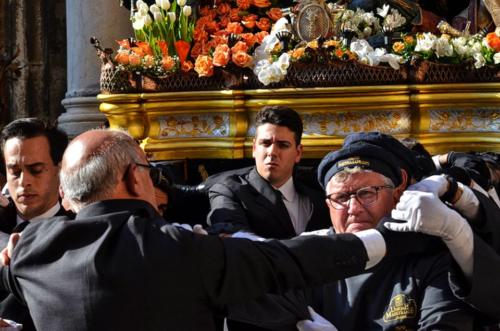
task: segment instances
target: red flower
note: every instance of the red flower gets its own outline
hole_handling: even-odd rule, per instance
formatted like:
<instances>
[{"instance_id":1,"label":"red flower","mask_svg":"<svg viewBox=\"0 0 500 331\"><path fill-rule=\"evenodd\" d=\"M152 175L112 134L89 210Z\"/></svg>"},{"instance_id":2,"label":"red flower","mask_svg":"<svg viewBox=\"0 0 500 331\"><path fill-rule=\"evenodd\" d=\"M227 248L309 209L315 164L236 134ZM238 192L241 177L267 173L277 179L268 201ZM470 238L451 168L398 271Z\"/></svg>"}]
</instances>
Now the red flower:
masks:
<instances>
[{"instance_id":1,"label":"red flower","mask_svg":"<svg viewBox=\"0 0 500 331\"><path fill-rule=\"evenodd\" d=\"M259 29L263 31L269 31L271 27L271 23L269 19L267 18L260 18L260 19L256 24Z\"/></svg>"},{"instance_id":2,"label":"red flower","mask_svg":"<svg viewBox=\"0 0 500 331\"><path fill-rule=\"evenodd\" d=\"M268 17L272 20L275 21L279 20L282 16L282 12L280 8L271 8L267 13Z\"/></svg>"},{"instance_id":3,"label":"red flower","mask_svg":"<svg viewBox=\"0 0 500 331\"><path fill-rule=\"evenodd\" d=\"M214 70L212 59L210 56L206 55L200 55L196 60L194 69L198 74L201 77L209 77L213 75L213 68Z\"/></svg>"},{"instance_id":4,"label":"red flower","mask_svg":"<svg viewBox=\"0 0 500 331\"><path fill-rule=\"evenodd\" d=\"M241 24L237 22L230 22L226 28L226 31L230 33L239 34L241 34L243 31L243 26L241 26Z\"/></svg>"},{"instance_id":5,"label":"red flower","mask_svg":"<svg viewBox=\"0 0 500 331\"><path fill-rule=\"evenodd\" d=\"M246 10L251 7L252 1L253 0L236 0L236 3L239 9L240 8L242 10Z\"/></svg>"}]
</instances>

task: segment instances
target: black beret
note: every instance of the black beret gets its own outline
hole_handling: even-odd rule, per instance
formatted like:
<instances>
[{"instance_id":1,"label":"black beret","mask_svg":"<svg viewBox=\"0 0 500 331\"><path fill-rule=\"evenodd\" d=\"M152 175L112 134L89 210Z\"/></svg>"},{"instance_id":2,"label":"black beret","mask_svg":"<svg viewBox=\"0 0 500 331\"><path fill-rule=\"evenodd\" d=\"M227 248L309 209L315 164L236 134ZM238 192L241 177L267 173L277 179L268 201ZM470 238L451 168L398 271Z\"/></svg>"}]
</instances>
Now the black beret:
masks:
<instances>
[{"instance_id":1,"label":"black beret","mask_svg":"<svg viewBox=\"0 0 500 331\"><path fill-rule=\"evenodd\" d=\"M422 172L419 168L419 164L414 153L393 136L379 132L360 132L351 134L345 137L343 147L347 146L353 143L361 141L380 146L381 147L395 156L397 164L407 172L409 177L412 177L418 180L422 178Z\"/></svg>"},{"instance_id":2,"label":"black beret","mask_svg":"<svg viewBox=\"0 0 500 331\"><path fill-rule=\"evenodd\" d=\"M345 168L349 168L360 167L366 169L370 169L391 179L396 186L400 185L402 180L401 175L400 168L396 159L393 154L387 151L383 148L377 145L361 141L347 145L339 150L329 153L323 158L318 167L318 180L321 186L325 189L327 184L334 175Z\"/></svg>"}]
</instances>

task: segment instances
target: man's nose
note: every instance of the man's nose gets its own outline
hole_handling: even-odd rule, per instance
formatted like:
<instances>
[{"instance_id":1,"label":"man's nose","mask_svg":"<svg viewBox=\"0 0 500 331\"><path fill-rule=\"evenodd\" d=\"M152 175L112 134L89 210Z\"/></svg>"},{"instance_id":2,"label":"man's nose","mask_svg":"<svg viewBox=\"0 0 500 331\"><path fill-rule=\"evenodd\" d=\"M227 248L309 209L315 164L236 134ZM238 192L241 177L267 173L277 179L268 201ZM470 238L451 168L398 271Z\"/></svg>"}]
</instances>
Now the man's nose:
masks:
<instances>
[{"instance_id":1,"label":"man's nose","mask_svg":"<svg viewBox=\"0 0 500 331\"><path fill-rule=\"evenodd\" d=\"M360 210L364 207L363 206L359 201L357 198L356 194L351 194L348 201L348 213L351 214L355 214Z\"/></svg>"},{"instance_id":2,"label":"man's nose","mask_svg":"<svg viewBox=\"0 0 500 331\"><path fill-rule=\"evenodd\" d=\"M20 175L19 180L20 185L25 187L32 184L33 177L29 172L23 171L22 171Z\"/></svg>"},{"instance_id":3,"label":"man's nose","mask_svg":"<svg viewBox=\"0 0 500 331\"><path fill-rule=\"evenodd\" d=\"M276 155L277 151L278 150L276 145L275 143L271 143L268 147L267 149L267 153L270 155Z\"/></svg>"}]
</instances>

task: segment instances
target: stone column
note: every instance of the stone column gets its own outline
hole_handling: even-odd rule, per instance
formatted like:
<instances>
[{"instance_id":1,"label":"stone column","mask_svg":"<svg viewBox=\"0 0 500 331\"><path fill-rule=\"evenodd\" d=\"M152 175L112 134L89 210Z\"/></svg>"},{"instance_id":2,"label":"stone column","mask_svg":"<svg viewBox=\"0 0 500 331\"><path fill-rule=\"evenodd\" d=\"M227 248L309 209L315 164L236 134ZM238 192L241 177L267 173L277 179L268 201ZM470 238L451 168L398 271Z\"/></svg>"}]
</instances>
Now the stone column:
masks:
<instances>
[{"instance_id":1,"label":"stone column","mask_svg":"<svg viewBox=\"0 0 500 331\"><path fill-rule=\"evenodd\" d=\"M98 111L98 102L96 96L99 92L100 62L93 47L89 41L91 36L97 37L101 42L101 46L117 49L116 40L133 36L133 32L129 18L131 13L119 5L121 0L66 0L67 34L67 92L62 103L66 110L58 119L59 126L72 137L84 131L100 126L105 120L105 116Z\"/></svg>"}]
</instances>

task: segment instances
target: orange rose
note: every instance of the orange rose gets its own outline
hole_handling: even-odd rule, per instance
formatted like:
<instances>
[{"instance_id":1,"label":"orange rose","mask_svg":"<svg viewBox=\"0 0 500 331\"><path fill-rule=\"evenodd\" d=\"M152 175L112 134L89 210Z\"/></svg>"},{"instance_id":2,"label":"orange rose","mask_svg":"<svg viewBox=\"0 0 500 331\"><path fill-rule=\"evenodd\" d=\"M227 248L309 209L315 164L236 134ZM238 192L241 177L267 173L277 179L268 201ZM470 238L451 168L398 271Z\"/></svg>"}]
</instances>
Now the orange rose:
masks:
<instances>
[{"instance_id":1,"label":"orange rose","mask_svg":"<svg viewBox=\"0 0 500 331\"><path fill-rule=\"evenodd\" d=\"M137 46L142 50L145 55L153 55L154 53L152 47L148 44L150 43L146 42L139 41L135 43L137 44Z\"/></svg>"},{"instance_id":2,"label":"orange rose","mask_svg":"<svg viewBox=\"0 0 500 331\"><path fill-rule=\"evenodd\" d=\"M230 10L230 12L229 16L231 21L233 22L237 22L241 21L241 16L239 15L240 11L240 9L238 8L234 8Z\"/></svg>"},{"instance_id":3,"label":"orange rose","mask_svg":"<svg viewBox=\"0 0 500 331\"><path fill-rule=\"evenodd\" d=\"M119 51L115 57L114 59L118 64L127 65L129 64L129 56L128 51Z\"/></svg>"},{"instance_id":4,"label":"orange rose","mask_svg":"<svg viewBox=\"0 0 500 331\"><path fill-rule=\"evenodd\" d=\"M295 59L299 59L304 55L305 51L305 47L300 47L291 51L291 52L290 56Z\"/></svg>"},{"instance_id":5,"label":"orange rose","mask_svg":"<svg viewBox=\"0 0 500 331\"><path fill-rule=\"evenodd\" d=\"M128 39L121 39L123 40L118 40L116 41L120 46L121 47L125 49L130 49L130 43Z\"/></svg>"},{"instance_id":6,"label":"orange rose","mask_svg":"<svg viewBox=\"0 0 500 331\"><path fill-rule=\"evenodd\" d=\"M193 31L193 39L198 42L203 41L207 41L208 39L208 35L207 31L203 28L199 29L200 28L195 28Z\"/></svg>"},{"instance_id":7,"label":"orange rose","mask_svg":"<svg viewBox=\"0 0 500 331\"><path fill-rule=\"evenodd\" d=\"M216 17L216 11L210 6L205 6L199 9L201 10L199 12L201 17L202 16L208 16L212 19Z\"/></svg>"},{"instance_id":8,"label":"orange rose","mask_svg":"<svg viewBox=\"0 0 500 331\"><path fill-rule=\"evenodd\" d=\"M240 35L240 36L245 43L246 43L249 48L253 47L254 45L257 41L257 39L254 34L250 33L244 33Z\"/></svg>"},{"instance_id":9,"label":"orange rose","mask_svg":"<svg viewBox=\"0 0 500 331\"><path fill-rule=\"evenodd\" d=\"M212 40L213 40L215 44L214 47L215 47L220 44L227 44L228 42L228 37L226 33L222 33L226 31L221 31L221 32L214 35Z\"/></svg>"},{"instance_id":10,"label":"orange rose","mask_svg":"<svg viewBox=\"0 0 500 331\"><path fill-rule=\"evenodd\" d=\"M252 1L250 0L237 0L236 3L238 8L242 10L247 10L251 5Z\"/></svg>"},{"instance_id":11,"label":"orange rose","mask_svg":"<svg viewBox=\"0 0 500 331\"><path fill-rule=\"evenodd\" d=\"M141 58L138 54L134 53L131 53L129 56L129 64L132 66L139 66L141 63Z\"/></svg>"},{"instance_id":12,"label":"orange rose","mask_svg":"<svg viewBox=\"0 0 500 331\"><path fill-rule=\"evenodd\" d=\"M410 35L405 35L403 41L404 39L404 43L409 44L410 44L410 45L414 43L415 41L414 37Z\"/></svg>"},{"instance_id":13,"label":"orange rose","mask_svg":"<svg viewBox=\"0 0 500 331\"><path fill-rule=\"evenodd\" d=\"M393 51L398 54L401 54L404 50L405 46L404 43L400 42L395 42L392 47Z\"/></svg>"},{"instance_id":14,"label":"orange rose","mask_svg":"<svg viewBox=\"0 0 500 331\"><path fill-rule=\"evenodd\" d=\"M225 30L230 33L239 34L241 34L243 31L243 26L241 26L241 24L237 22L230 22L226 28Z\"/></svg>"},{"instance_id":15,"label":"orange rose","mask_svg":"<svg viewBox=\"0 0 500 331\"><path fill-rule=\"evenodd\" d=\"M164 70L169 71L173 68L174 68L175 64L175 60L170 56L163 56L161 61L162 67Z\"/></svg>"},{"instance_id":16,"label":"orange rose","mask_svg":"<svg viewBox=\"0 0 500 331\"><path fill-rule=\"evenodd\" d=\"M265 8L270 6L271 4L272 3L268 0L252 0L252 4L257 7L261 8Z\"/></svg>"},{"instance_id":17,"label":"orange rose","mask_svg":"<svg viewBox=\"0 0 500 331\"><path fill-rule=\"evenodd\" d=\"M219 23L220 27L224 29L224 27L225 29L230 22L230 20L229 16L225 15L227 16L223 16L219 17Z\"/></svg>"},{"instance_id":18,"label":"orange rose","mask_svg":"<svg viewBox=\"0 0 500 331\"><path fill-rule=\"evenodd\" d=\"M216 47L214 52L213 55L213 65L216 66L222 67L226 66L230 59L230 50L228 45L226 44L221 44Z\"/></svg>"},{"instance_id":19,"label":"orange rose","mask_svg":"<svg viewBox=\"0 0 500 331\"><path fill-rule=\"evenodd\" d=\"M194 64L191 61L187 60L181 65L181 70L185 72L188 72L194 68Z\"/></svg>"},{"instance_id":20,"label":"orange rose","mask_svg":"<svg viewBox=\"0 0 500 331\"><path fill-rule=\"evenodd\" d=\"M271 8L267 13L268 17L272 20L275 21L279 20L282 16L282 12L280 8Z\"/></svg>"},{"instance_id":21,"label":"orange rose","mask_svg":"<svg viewBox=\"0 0 500 331\"><path fill-rule=\"evenodd\" d=\"M251 30L252 29L255 27L256 21L258 18L258 16L254 14L250 14L242 17L241 22L246 28Z\"/></svg>"},{"instance_id":22,"label":"orange rose","mask_svg":"<svg viewBox=\"0 0 500 331\"><path fill-rule=\"evenodd\" d=\"M210 56L206 55L200 55L196 60L194 70L198 73L199 77L209 77L213 75L213 68L214 70L212 59Z\"/></svg>"},{"instance_id":23,"label":"orange rose","mask_svg":"<svg viewBox=\"0 0 500 331\"><path fill-rule=\"evenodd\" d=\"M344 56L344 51L341 49L339 48L335 50L335 56L338 58L342 58L343 54Z\"/></svg>"},{"instance_id":24,"label":"orange rose","mask_svg":"<svg viewBox=\"0 0 500 331\"><path fill-rule=\"evenodd\" d=\"M486 41L489 46L496 52L500 52L500 38L495 32L491 32L486 35Z\"/></svg>"},{"instance_id":25,"label":"orange rose","mask_svg":"<svg viewBox=\"0 0 500 331\"><path fill-rule=\"evenodd\" d=\"M146 55L145 57L144 55L143 62L144 66L148 67L152 67L153 66L155 61L154 62L154 57L151 55Z\"/></svg>"},{"instance_id":26,"label":"orange rose","mask_svg":"<svg viewBox=\"0 0 500 331\"><path fill-rule=\"evenodd\" d=\"M218 15L223 15L228 14L231 8L229 4L227 3L223 3L219 5L216 10Z\"/></svg>"},{"instance_id":27,"label":"orange rose","mask_svg":"<svg viewBox=\"0 0 500 331\"><path fill-rule=\"evenodd\" d=\"M259 29L263 31L269 31L271 27L271 23L269 19L267 18L260 18L260 19L256 24Z\"/></svg>"},{"instance_id":28,"label":"orange rose","mask_svg":"<svg viewBox=\"0 0 500 331\"><path fill-rule=\"evenodd\" d=\"M202 42L195 42L191 49L190 54L193 59L196 59L201 53L202 55Z\"/></svg>"},{"instance_id":29,"label":"orange rose","mask_svg":"<svg viewBox=\"0 0 500 331\"><path fill-rule=\"evenodd\" d=\"M232 62L241 67L249 67L252 63L253 59L248 53L241 51L237 51L239 52L233 53L232 58Z\"/></svg>"},{"instance_id":30,"label":"orange rose","mask_svg":"<svg viewBox=\"0 0 500 331\"><path fill-rule=\"evenodd\" d=\"M270 34L266 31L261 31L257 33L256 32L255 36L257 40L257 41L259 44L262 43L263 39L268 35Z\"/></svg>"},{"instance_id":31,"label":"orange rose","mask_svg":"<svg viewBox=\"0 0 500 331\"><path fill-rule=\"evenodd\" d=\"M231 48L231 52L234 53L241 51L246 52L248 51L248 45L243 41L239 41Z\"/></svg>"}]
</instances>

